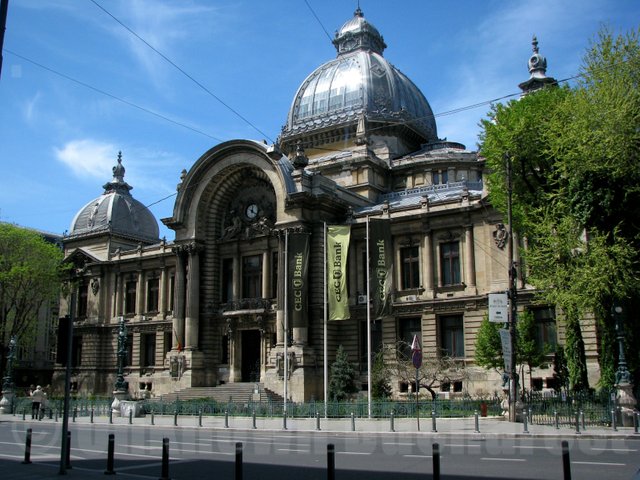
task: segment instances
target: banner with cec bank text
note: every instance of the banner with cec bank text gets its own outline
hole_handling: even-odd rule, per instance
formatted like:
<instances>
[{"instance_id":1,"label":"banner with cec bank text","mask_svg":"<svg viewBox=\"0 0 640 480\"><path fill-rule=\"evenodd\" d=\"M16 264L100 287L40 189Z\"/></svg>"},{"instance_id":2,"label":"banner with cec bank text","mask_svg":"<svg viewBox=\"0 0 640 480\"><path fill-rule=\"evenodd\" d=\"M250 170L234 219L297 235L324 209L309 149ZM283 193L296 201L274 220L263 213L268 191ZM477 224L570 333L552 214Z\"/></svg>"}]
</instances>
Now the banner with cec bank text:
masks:
<instances>
[{"instance_id":1,"label":"banner with cec bank text","mask_svg":"<svg viewBox=\"0 0 640 480\"><path fill-rule=\"evenodd\" d=\"M303 327L307 326L308 297L307 277L309 258L309 234L301 233L291 233L288 239L288 275L289 279L288 304L291 323L290 327Z\"/></svg>"},{"instance_id":2,"label":"banner with cec bank text","mask_svg":"<svg viewBox=\"0 0 640 480\"><path fill-rule=\"evenodd\" d=\"M370 246L369 244L370 256L370 285L372 298L373 314L373 318L377 319L390 314L390 303L391 287L393 275L393 253L391 232L389 220L383 219L371 219L369 222Z\"/></svg>"},{"instance_id":3,"label":"banner with cec bank text","mask_svg":"<svg viewBox=\"0 0 640 480\"><path fill-rule=\"evenodd\" d=\"M328 275L327 284L329 311L328 320L344 320L350 318L348 299L346 265L347 267L347 255L349 247L350 235L350 225L333 225L328 227L327 236L327 263Z\"/></svg>"}]
</instances>

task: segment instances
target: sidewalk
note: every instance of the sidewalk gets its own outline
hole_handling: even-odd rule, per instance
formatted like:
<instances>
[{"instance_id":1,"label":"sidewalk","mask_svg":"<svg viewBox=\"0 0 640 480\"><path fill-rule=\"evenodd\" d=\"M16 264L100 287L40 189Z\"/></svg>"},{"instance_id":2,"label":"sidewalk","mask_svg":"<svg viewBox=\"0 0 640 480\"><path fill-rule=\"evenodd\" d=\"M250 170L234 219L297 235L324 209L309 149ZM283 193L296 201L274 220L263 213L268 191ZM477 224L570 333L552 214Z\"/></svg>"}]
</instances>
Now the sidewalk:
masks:
<instances>
[{"instance_id":1,"label":"sidewalk","mask_svg":"<svg viewBox=\"0 0 640 480\"><path fill-rule=\"evenodd\" d=\"M417 419L413 418L377 419L359 418L291 418L273 417L269 418L259 417L238 417L181 415L176 418L172 415L148 415L135 418L112 416L112 426L143 426L151 428L181 428L272 431L342 433L351 432L364 434L369 433L383 434L408 433L433 436L444 435L478 435L509 438L534 437L564 438L569 437L585 438L640 439L640 435L634 427L623 427L591 426L561 425L557 428L551 425L512 423L501 417L477 417L477 425L475 417L457 418L436 418L435 425L431 417ZM110 425L110 419L106 416L97 416L92 419L88 416L78 416L74 421L69 417L69 429L77 424L84 425ZM24 424L26 428L40 423L27 417L24 421L21 415L1 415L0 422L12 422L17 425ZM52 424L56 423L55 419L44 418L40 422ZM57 424L61 424L62 420L58 419Z\"/></svg>"}]
</instances>

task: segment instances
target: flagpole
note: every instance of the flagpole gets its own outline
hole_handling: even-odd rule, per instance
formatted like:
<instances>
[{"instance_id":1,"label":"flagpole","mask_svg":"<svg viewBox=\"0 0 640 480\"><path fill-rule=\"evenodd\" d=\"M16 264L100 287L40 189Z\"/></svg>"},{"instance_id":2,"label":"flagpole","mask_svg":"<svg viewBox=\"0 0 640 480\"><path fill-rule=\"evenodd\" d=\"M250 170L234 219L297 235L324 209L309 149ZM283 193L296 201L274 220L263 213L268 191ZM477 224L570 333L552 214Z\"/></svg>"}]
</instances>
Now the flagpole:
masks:
<instances>
[{"instance_id":1,"label":"flagpole","mask_svg":"<svg viewBox=\"0 0 640 480\"><path fill-rule=\"evenodd\" d=\"M289 288L288 275L288 239L289 233L288 228L285 231L285 250L284 277L285 281L284 296L284 386L283 415L285 418L287 413L288 393L288 374L289 370L288 347L288 292Z\"/></svg>"},{"instance_id":2,"label":"flagpole","mask_svg":"<svg viewBox=\"0 0 640 480\"><path fill-rule=\"evenodd\" d=\"M328 310L327 303L328 305L327 270L327 225L324 221L323 249L324 253L324 306L323 347L323 359L324 357L323 365L324 373L323 371L324 393L324 417L327 418L328 414L328 366L327 362L328 358Z\"/></svg>"},{"instance_id":3,"label":"flagpole","mask_svg":"<svg viewBox=\"0 0 640 480\"><path fill-rule=\"evenodd\" d=\"M370 257L369 220L369 215L366 219L366 285L367 291L366 295L367 301L367 372L368 394L368 418L371 418L372 412L372 387L371 383L372 378L371 371L371 316L370 293Z\"/></svg>"}]
</instances>

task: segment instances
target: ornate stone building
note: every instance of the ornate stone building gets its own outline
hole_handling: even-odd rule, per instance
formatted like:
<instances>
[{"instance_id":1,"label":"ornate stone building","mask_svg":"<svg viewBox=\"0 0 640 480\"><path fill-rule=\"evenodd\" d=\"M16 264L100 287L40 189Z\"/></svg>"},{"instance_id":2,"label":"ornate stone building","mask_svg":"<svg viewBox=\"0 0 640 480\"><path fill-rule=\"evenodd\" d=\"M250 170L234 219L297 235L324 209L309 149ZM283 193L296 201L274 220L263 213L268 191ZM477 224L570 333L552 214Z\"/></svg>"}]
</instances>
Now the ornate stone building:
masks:
<instances>
[{"instance_id":1,"label":"ornate stone building","mask_svg":"<svg viewBox=\"0 0 640 480\"><path fill-rule=\"evenodd\" d=\"M175 242L158 240L158 224L148 210L131 196L120 157L104 193L79 211L64 242L67 258L79 267L80 278L75 315L73 385L80 391L109 395L115 380L118 318L126 318L130 359L125 372L132 395L148 389L154 396L197 386L215 386L225 383L254 382L282 394L285 350L290 368L289 396L295 401L323 398L324 341L331 364L340 344L360 370L363 391L367 381L367 221L387 219L393 243L391 310L371 324L372 351L420 336L426 361L445 354L468 366L469 375L455 383L438 386L442 390L492 393L502 387L498 375L473 367L475 336L487 309L487 294L507 290L507 259L504 222L488 203L483 182L483 160L460 144L439 139L432 108L418 87L382 55L386 46L382 36L358 9L334 36L337 57L314 70L296 92L279 140L274 146L244 139L224 142L204 153L181 177L172 216L161 221L175 232ZM350 319L328 322L325 335L325 224L351 225L347 281ZM304 318L285 331L287 294L285 253L290 233L308 233L310 253L305 288L308 301ZM538 310L541 339L556 343L555 317L547 308ZM410 386L398 377L391 382L395 395L402 396ZM522 309L532 299L527 286L519 282ZM541 381L551 373L540 372Z\"/></svg>"}]
</instances>

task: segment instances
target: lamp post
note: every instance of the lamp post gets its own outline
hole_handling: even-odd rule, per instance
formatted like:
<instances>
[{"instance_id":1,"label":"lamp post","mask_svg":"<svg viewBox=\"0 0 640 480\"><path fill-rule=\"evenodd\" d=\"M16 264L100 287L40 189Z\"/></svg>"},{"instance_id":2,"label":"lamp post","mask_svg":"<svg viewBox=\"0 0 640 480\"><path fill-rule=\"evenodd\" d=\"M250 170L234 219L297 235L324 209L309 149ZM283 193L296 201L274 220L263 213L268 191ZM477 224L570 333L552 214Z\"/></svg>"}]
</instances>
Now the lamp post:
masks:
<instances>
[{"instance_id":1,"label":"lamp post","mask_svg":"<svg viewBox=\"0 0 640 480\"><path fill-rule=\"evenodd\" d=\"M614 303L611 312L614 322L618 347L618 365L615 376L616 397L618 405L620 406L621 418L623 426L632 426L634 423L634 411L636 400L633 394L633 385L631 381L631 376L627 366L624 349L624 340L625 336L624 327L624 309L620 304Z\"/></svg>"},{"instance_id":2,"label":"lamp post","mask_svg":"<svg viewBox=\"0 0 640 480\"><path fill-rule=\"evenodd\" d=\"M112 412L119 415L120 413L120 402L128 397L127 384L124 379L124 365L127 354L127 331L124 316L119 317L118 339L117 350L117 372L114 391L114 399L111 406Z\"/></svg>"},{"instance_id":3,"label":"lamp post","mask_svg":"<svg viewBox=\"0 0 640 480\"><path fill-rule=\"evenodd\" d=\"M17 340L14 334L9 341L7 357L7 368L5 376L3 377L2 390L2 398L0 401L0 414L10 414L12 411L13 402L15 395L13 377L13 365L15 358L17 344Z\"/></svg>"}]
</instances>

